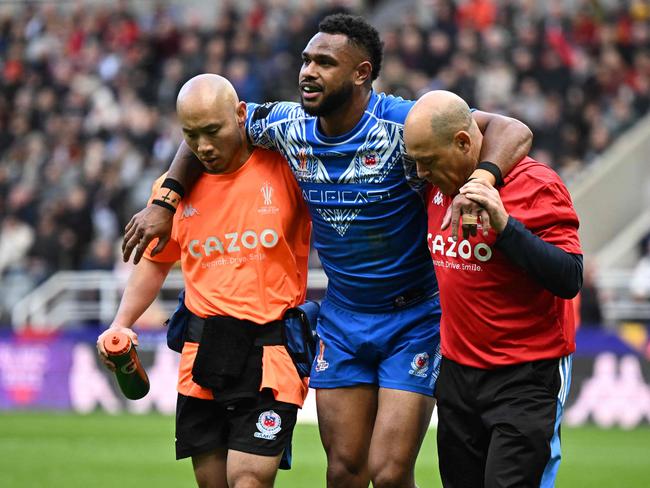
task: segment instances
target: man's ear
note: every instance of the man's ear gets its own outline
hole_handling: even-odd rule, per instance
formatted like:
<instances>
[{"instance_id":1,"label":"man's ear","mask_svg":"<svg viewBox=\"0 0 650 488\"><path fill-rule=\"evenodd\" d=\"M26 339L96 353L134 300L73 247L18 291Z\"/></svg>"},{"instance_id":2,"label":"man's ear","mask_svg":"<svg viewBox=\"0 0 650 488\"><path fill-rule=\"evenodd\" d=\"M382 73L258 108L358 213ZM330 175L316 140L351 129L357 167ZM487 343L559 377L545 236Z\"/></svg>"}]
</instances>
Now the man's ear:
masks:
<instances>
[{"instance_id":1,"label":"man's ear","mask_svg":"<svg viewBox=\"0 0 650 488\"><path fill-rule=\"evenodd\" d=\"M238 125L239 127L243 127L245 125L247 114L247 106L245 102L244 101L240 101L238 105L236 110Z\"/></svg>"},{"instance_id":2,"label":"man's ear","mask_svg":"<svg viewBox=\"0 0 650 488\"><path fill-rule=\"evenodd\" d=\"M471 146L471 137L467 131L458 131L454 136L454 142L457 148L464 153L469 153Z\"/></svg>"},{"instance_id":3,"label":"man's ear","mask_svg":"<svg viewBox=\"0 0 650 488\"><path fill-rule=\"evenodd\" d=\"M372 72L372 64L368 61L362 61L356 68L356 77L354 83L358 86L365 84L367 81L371 80Z\"/></svg>"}]
</instances>

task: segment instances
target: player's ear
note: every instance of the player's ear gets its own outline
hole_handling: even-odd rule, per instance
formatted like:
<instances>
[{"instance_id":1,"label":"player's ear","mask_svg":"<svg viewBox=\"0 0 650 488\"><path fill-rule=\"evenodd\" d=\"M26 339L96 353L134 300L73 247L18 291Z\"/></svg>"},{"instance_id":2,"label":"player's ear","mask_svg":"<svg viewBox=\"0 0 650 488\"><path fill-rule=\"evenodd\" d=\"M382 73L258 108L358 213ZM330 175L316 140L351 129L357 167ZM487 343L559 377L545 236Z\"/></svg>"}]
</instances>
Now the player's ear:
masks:
<instances>
[{"instance_id":1,"label":"player's ear","mask_svg":"<svg viewBox=\"0 0 650 488\"><path fill-rule=\"evenodd\" d=\"M238 126L240 127L244 127L246 121L247 111L247 106L245 102L244 101L240 101L237 106L236 112L237 116Z\"/></svg>"},{"instance_id":2,"label":"player's ear","mask_svg":"<svg viewBox=\"0 0 650 488\"><path fill-rule=\"evenodd\" d=\"M456 146L460 151L464 153L468 153L471 147L471 138L468 132L462 130L457 132L454 136L454 142Z\"/></svg>"},{"instance_id":3,"label":"player's ear","mask_svg":"<svg viewBox=\"0 0 650 488\"><path fill-rule=\"evenodd\" d=\"M372 73L372 64L366 60L357 65L356 70L356 74L355 85L359 86L364 84L371 79Z\"/></svg>"}]
</instances>

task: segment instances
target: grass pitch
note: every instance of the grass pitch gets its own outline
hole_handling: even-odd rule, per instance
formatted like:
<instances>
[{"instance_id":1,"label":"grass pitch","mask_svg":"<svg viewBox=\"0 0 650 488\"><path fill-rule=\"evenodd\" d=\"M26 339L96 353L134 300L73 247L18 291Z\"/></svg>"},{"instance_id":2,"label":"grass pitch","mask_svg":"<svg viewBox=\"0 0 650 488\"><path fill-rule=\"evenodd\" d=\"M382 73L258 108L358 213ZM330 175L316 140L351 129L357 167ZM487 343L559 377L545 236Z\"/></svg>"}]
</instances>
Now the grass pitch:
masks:
<instances>
[{"instance_id":1,"label":"grass pitch","mask_svg":"<svg viewBox=\"0 0 650 488\"><path fill-rule=\"evenodd\" d=\"M101 414L83 416L70 414L36 413L1 413L0 418L0 488L104 488L195 487L191 464L188 460L175 462L173 448L173 418L159 415L124 415L112 416ZM571 488L605 486L628 488L650 487L650 428L646 427L630 431L602 430L591 427L563 430L563 458L557 486ZM319 441L317 427L309 425L298 425L294 440L294 469L278 474L276 486L280 488L311 488L324 487L325 458ZM417 480L420 488L440 487L435 446L435 431L430 431L426 439L417 464Z\"/></svg>"}]
</instances>

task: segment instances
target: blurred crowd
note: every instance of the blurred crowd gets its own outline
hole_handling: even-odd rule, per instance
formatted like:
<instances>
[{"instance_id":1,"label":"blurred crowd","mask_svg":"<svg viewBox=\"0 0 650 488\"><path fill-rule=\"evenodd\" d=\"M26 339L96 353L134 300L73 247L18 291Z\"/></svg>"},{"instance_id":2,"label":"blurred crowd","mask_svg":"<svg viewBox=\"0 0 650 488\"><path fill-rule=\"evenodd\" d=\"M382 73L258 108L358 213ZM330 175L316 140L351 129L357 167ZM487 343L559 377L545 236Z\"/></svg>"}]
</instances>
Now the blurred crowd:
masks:
<instances>
[{"instance_id":1,"label":"blurred crowd","mask_svg":"<svg viewBox=\"0 0 650 488\"><path fill-rule=\"evenodd\" d=\"M186 79L201 72L221 73L230 79L243 100L258 102L279 99L295 100L301 50L316 30L319 18L342 9L333 2L274 0L252 0L243 7L237 2L221 2L220 14L211 22L187 15L187 7L151 2L145 12L126 1L83 4L45 2L0 11L0 288L0 317L15 300L59 269L113 269L121 232L133 212L145 203L152 181L167 168L181 137L174 115L175 96ZM535 133L533 156L553 166L564 178L571 178L600 155L616 137L630 127L650 107L650 2L646 0L615 1L583 0L538 2L530 0L422 0L406 15L378 25L385 43L385 61L376 89L412 98L437 87L454 91L478 109L509 114L526 122ZM371 19L386 2L370 2L357 12Z\"/></svg>"},{"instance_id":2,"label":"blurred crowd","mask_svg":"<svg viewBox=\"0 0 650 488\"><path fill-rule=\"evenodd\" d=\"M430 6L384 32L385 63L382 88L411 97L433 88L449 89L464 97L471 105L482 110L509 114L526 122L534 132L533 156L553 166L565 179L569 179L585 165L594 161L616 137L630 127L650 106L650 1L640 0L607 2L590 0L536 2L531 0L468 0L462 1L440 0L425 3ZM432 20L423 27L419 20L430 11Z\"/></svg>"}]
</instances>

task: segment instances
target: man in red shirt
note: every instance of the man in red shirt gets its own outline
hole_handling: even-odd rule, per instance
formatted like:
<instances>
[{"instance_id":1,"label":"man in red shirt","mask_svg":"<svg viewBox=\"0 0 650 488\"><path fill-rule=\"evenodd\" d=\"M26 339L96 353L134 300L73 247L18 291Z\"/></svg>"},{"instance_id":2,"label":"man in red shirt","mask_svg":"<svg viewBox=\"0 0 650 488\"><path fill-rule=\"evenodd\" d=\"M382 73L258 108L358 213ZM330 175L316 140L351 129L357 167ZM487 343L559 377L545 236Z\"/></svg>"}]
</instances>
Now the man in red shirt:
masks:
<instances>
[{"instance_id":1,"label":"man in red shirt","mask_svg":"<svg viewBox=\"0 0 650 488\"><path fill-rule=\"evenodd\" d=\"M578 221L569 193L557 174L545 165L525 156L503 180L497 169L497 188L469 177L478 162L482 138L465 101L450 92L433 91L418 100L406 119L404 135L408 155L417 162L418 175L433 184L428 193L428 242L440 288L442 313L441 332L442 363L436 390L439 417L438 444L441 477L445 487L553 486L560 459L560 422L570 383L571 355L575 349L575 323L570 299L577 294L582 282L582 253L578 236ZM447 207L458 192L484 207L478 232L458 241L440 228Z\"/></svg>"}]
</instances>

